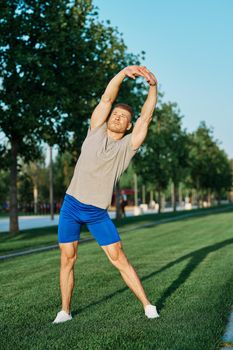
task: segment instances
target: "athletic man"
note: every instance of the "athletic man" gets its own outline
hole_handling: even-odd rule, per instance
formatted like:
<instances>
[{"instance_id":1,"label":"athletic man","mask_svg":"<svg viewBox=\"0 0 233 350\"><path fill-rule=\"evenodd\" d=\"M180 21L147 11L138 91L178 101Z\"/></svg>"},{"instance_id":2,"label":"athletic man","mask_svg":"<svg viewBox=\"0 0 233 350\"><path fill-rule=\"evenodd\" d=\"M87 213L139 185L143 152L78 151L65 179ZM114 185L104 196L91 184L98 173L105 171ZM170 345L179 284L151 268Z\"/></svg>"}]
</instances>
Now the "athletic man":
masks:
<instances>
[{"instance_id":1,"label":"athletic man","mask_svg":"<svg viewBox=\"0 0 233 350\"><path fill-rule=\"evenodd\" d=\"M86 224L88 228L106 254L109 260L119 271L127 286L131 289L142 304L145 314L149 318L159 317L155 306L151 304L147 297L137 274L124 253L120 237L106 210L111 203L113 188L120 176L128 166L131 159L143 142L147 134L148 129L157 100L157 82L155 77L145 66L128 66L118 73L109 83L91 117L90 127L82 146L81 153L75 168L72 180L67 190L60 213L58 237L61 255L60 280L62 303L62 308L53 323L61 323L72 319L70 311L71 298L74 285L74 266L77 256L77 250L80 237L80 229L82 224ZM121 84L126 77L134 79L139 76L143 76L150 85L147 98L142 108L141 113L134 126L132 133L125 135L126 131L131 128L132 108L125 104L119 104L112 108L114 102L118 94Z\"/></svg>"}]
</instances>

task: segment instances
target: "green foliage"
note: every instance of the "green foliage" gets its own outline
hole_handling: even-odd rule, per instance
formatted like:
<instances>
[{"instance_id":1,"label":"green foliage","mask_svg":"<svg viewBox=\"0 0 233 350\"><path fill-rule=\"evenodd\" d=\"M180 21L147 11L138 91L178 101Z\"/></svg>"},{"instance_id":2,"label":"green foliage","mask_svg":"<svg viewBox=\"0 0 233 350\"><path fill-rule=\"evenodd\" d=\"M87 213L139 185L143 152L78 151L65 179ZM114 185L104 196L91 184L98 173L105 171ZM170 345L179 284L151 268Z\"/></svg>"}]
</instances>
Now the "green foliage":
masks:
<instances>
[{"instance_id":1,"label":"green foliage","mask_svg":"<svg viewBox=\"0 0 233 350\"><path fill-rule=\"evenodd\" d=\"M64 196L72 177L74 170L74 168L72 162L72 154L71 154L67 151L59 155L58 153L58 155L53 165L54 179L54 198L57 200L62 200Z\"/></svg>"},{"instance_id":2,"label":"green foliage","mask_svg":"<svg viewBox=\"0 0 233 350\"><path fill-rule=\"evenodd\" d=\"M33 190L35 187L38 191L38 201L44 201L48 202L49 194L49 182L48 184L49 173L48 169L45 165L43 157L38 161L34 162L30 162L27 164L22 164L20 170L19 175L18 188L19 194L18 198L20 202L28 203L33 202Z\"/></svg>"},{"instance_id":3,"label":"green foliage","mask_svg":"<svg viewBox=\"0 0 233 350\"><path fill-rule=\"evenodd\" d=\"M19 154L27 161L34 159L38 154L37 149L42 138L50 144L58 144L62 150L70 146L69 132L73 132L73 149L78 153L86 133L87 123L93 109L97 103L108 82L120 69L129 64L139 63L140 57L126 52L126 47L116 28L98 21L98 14L91 1L81 0L68 5L67 1L58 0L42 1L6 1L2 14L1 35L2 39L0 49L2 66L1 75L3 79L0 99L2 108L0 115L0 127L10 141L14 135L19 147ZM140 82L135 86L134 82L128 81L123 88L119 97L131 104L137 109L141 101L137 98L144 85ZM130 91L133 95L128 98Z\"/></svg>"},{"instance_id":4,"label":"green foliage","mask_svg":"<svg viewBox=\"0 0 233 350\"><path fill-rule=\"evenodd\" d=\"M181 128L181 117L176 104L168 103L164 103L159 107L157 108L155 114L156 116L150 127L148 135L143 145L137 155L134 165L138 173L142 175L144 180L149 183L153 182L156 189L165 190L168 185L170 177L176 183L182 180L188 165L187 134Z\"/></svg>"},{"instance_id":5,"label":"green foliage","mask_svg":"<svg viewBox=\"0 0 233 350\"><path fill-rule=\"evenodd\" d=\"M69 149L75 162L80 152L81 146L86 134L88 122L92 111L101 96L110 78L127 64L139 63L139 56L127 53L125 45L117 29L98 21L98 13L91 0L78 0L70 2L63 0L41 0L15 1L7 0L1 4L0 31L0 74L2 79L0 90L0 131L4 134L6 142L0 144L1 164L11 169L11 193L10 197L12 212L11 218L14 219L14 231L18 230L16 223L17 207L16 191L17 163L20 157L27 163L40 158L42 140L51 145L58 144L62 151ZM136 90L131 81L127 82L122 94L122 98L126 98L131 91L133 96L128 103L133 103L136 109L141 100L136 98L139 90L144 88L142 83L138 83Z\"/></svg>"},{"instance_id":6,"label":"green foliage","mask_svg":"<svg viewBox=\"0 0 233 350\"><path fill-rule=\"evenodd\" d=\"M0 173L0 204L9 200L9 173L10 172L1 170Z\"/></svg>"},{"instance_id":7,"label":"green foliage","mask_svg":"<svg viewBox=\"0 0 233 350\"><path fill-rule=\"evenodd\" d=\"M33 201L33 184L32 180L28 174L22 173L21 173L18 178L18 197L21 203L32 203Z\"/></svg>"},{"instance_id":8,"label":"green foliage","mask_svg":"<svg viewBox=\"0 0 233 350\"><path fill-rule=\"evenodd\" d=\"M82 143L86 135L90 116L110 79L125 66L133 64L140 64L144 57L144 52L137 55L129 53L120 33L107 22L99 22L98 13L91 0L77 0L70 2L63 0L30 0L26 1L16 0L7 0L0 3L0 73L1 77L0 96L0 131L6 138L0 142L0 168L13 169L11 175L19 169L19 164L12 168L12 163L19 163L19 158L26 163L34 162L41 157L41 144L43 140L51 145L57 144L63 154L55 163L55 197L60 198L68 184L72 173L71 168L75 163L79 155ZM177 184L184 179L188 172L187 167L191 168L191 182L194 187L200 189L207 188L220 194L222 190L227 190L232 183L229 164L225 154L211 138L211 134L203 127L190 137L190 161L188 156L186 132L182 130L180 113L175 104L165 103L161 103L156 112L156 122L152 123L146 143L138 153L134 162L137 172L146 183L160 191L165 191L170 180ZM131 105L135 112L135 120L145 99L146 91L142 78L135 81L128 79L123 84L116 102L124 102ZM48 187L45 181L41 179L40 195L42 199L48 196ZM48 170L40 166L38 170L44 180L48 175ZM131 175L125 181L129 184ZM69 155L63 152L68 149Z\"/></svg>"},{"instance_id":9,"label":"green foliage","mask_svg":"<svg viewBox=\"0 0 233 350\"><path fill-rule=\"evenodd\" d=\"M196 132L193 133L190 138L191 143L190 152L191 164L190 162L191 170L191 176L193 183L193 187L198 190L209 190L220 194L222 190L229 190L232 184L232 174L231 170L230 163L225 152L219 148L219 144L213 137L213 130L207 127L205 123L202 122Z\"/></svg>"}]
</instances>

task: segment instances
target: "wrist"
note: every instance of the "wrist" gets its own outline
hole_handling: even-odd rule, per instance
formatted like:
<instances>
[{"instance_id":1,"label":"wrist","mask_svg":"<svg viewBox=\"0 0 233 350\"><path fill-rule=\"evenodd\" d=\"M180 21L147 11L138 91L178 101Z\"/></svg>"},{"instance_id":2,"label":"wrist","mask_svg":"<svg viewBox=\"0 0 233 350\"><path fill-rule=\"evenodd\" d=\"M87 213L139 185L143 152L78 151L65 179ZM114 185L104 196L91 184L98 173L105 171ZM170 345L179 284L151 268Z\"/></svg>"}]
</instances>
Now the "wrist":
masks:
<instances>
[{"instance_id":1,"label":"wrist","mask_svg":"<svg viewBox=\"0 0 233 350\"><path fill-rule=\"evenodd\" d=\"M124 78L127 76L125 72L125 68L123 69L118 73L123 77Z\"/></svg>"}]
</instances>

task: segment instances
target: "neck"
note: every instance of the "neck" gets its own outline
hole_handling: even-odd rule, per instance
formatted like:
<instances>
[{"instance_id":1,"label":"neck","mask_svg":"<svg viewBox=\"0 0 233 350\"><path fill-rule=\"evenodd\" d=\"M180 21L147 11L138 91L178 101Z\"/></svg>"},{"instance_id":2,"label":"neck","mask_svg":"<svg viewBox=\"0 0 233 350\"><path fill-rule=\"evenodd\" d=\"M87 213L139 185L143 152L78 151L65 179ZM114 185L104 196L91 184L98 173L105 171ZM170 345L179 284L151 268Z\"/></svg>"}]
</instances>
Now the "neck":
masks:
<instances>
[{"instance_id":1,"label":"neck","mask_svg":"<svg viewBox=\"0 0 233 350\"><path fill-rule=\"evenodd\" d=\"M124 133L117 133L112 131L108 129L107 128L107 133L109 137L116 141L121 139L124 135Z\"/></svg>"}]
</instances>

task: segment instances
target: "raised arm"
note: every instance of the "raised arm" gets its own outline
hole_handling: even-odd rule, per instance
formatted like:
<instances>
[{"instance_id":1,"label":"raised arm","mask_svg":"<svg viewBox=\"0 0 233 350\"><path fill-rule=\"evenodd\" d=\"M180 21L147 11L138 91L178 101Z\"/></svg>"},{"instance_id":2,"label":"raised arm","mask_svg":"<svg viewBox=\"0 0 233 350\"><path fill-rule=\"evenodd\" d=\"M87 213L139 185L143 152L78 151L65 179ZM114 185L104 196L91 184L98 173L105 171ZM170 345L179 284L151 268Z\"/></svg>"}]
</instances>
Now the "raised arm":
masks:
<instances>
[{"instance_id":1,"label":"raised arm","mask_svg":"<svg viewBox=\"0 0 233 350\"><path fill-rule=\"evenodd\" d=\"M122 70L110 81L105 90L98 105L95 108L92 114L91 119L91 130L101 125L106 121L111 110L113 104L118 94L121 85L124 79L127 77L134 79L138 76L143 76L148 80L149 78L144 75L146 74L142 72L141 66L128 66Z\"/></svg>"},{"instance_id":2,"label":"raised arm","mask_svg":"<svg viewBox=\"0 0 233 350\"><path fill-rule=\"evenodd\" d=\"M154 75L151 73L145 68L149 73L151 77L150 82L150 86L147 98L141 110L141 112L140 116L137 120L132 132L132 136L131 141L133 149L135 149L139 148L145 139L147 134L149 125L152 119L152 117L157 101L157 81Z\"/></svg>"}]
</instances>

